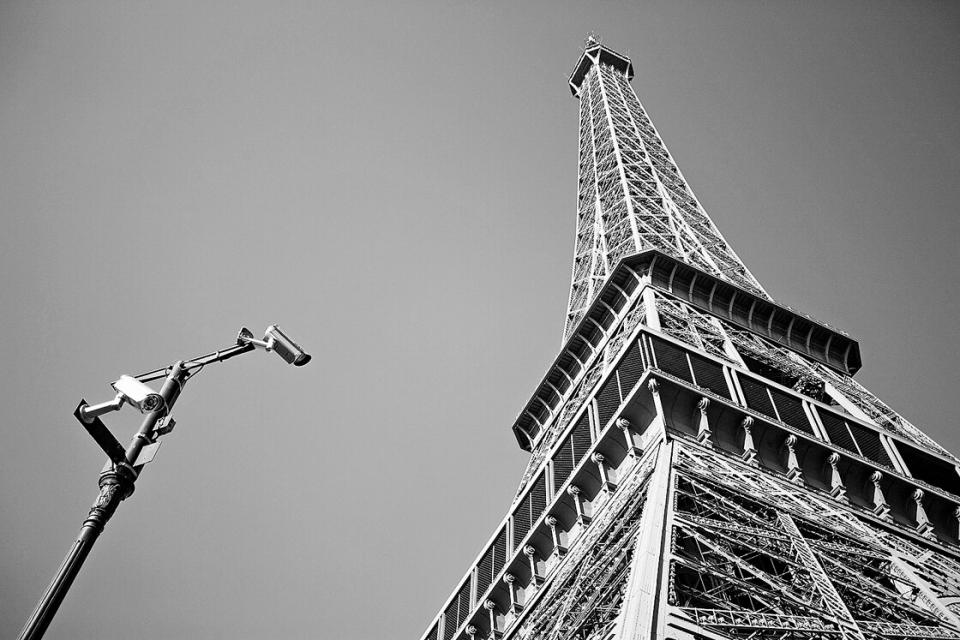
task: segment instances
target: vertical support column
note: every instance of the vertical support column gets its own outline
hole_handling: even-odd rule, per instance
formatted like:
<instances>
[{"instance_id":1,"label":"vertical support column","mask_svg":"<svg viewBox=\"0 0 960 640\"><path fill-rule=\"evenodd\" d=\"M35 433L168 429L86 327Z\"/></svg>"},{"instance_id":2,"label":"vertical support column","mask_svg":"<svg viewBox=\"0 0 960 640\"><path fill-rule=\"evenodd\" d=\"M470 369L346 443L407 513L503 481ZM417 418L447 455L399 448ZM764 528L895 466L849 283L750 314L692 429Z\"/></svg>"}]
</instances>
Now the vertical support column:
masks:
<instances>
[{"instance_id":1,"label":"vertical support column","mask_svg":"<svg viewBox=\"0 0 960 640\"><path fill-rule=\"evenodd\" d=\"M624 640L648 640L662 637L661 632L665 623L664 616L666 603L670 556L669 549L673 496L673 460L676 442L669 442L662 447L647 490L647 498L641 518L640 533L636 540L623 602L612 637Z\"/></svg>"},{"instance_id":2,"label":"vertical support column","mask_svg":"<svg viewBox=\"0 0 960 640\"><path fill-rule=\"evenodd\" d=\"M916 528L917 533L929 539L933 540L937 539L932 523L929 520L922 503L925 492L918 488L913 492L912 497L916 505L916 519L917 523Z\"/></svg>"},{"instance_id":3,"label":"vertical support column","mask_svg":"<svg viewBox=\"0 0 960 640\"><path fill-rule=\"evenodd\" d=\"M830 496L843 502L848 502L845 487L838 469L840 458L839 454L833 452L828 458L828 463L830 467L830 486L831 484Z\"/></svg>"},{"instance_id":4,"label":"vertical support column","mask_svg":"<svg viewBox=\"0 0 960 640\"><path fill-rule=\"evenodd\" d=\"M631 457L639 459L643 455L643 451L636 445L633 432L631 430L631 424L629 420L625 418L618 418L615 425L623 432L627 451Z\"/></svg>"},{"instance_id":5,"label":"vertical support column","mask_svg":"<svg viewBox=\"0 0 960 640\"><path fill-rule=\"evenodd\" d=\"M573 499L577 515L577 522L582 528L591 522L591 517L584 512L581 496L581 489L577 486L572 484L567 487L567 492Z\"/></svg>"},{"instance_id":6,"label":"vertical support column","mask_svg":"<svg viewBox=\"0 0 960 640\"><path fill-rule=\"evenodd\" d=\"M509 612L512 616L516 616L522 608L518 600L516 593L516 577L510 572L504 574L503 579L507 586L510 600Z\"/></svg>"},{"instance_id":7,"label":"vertical support column","mask_svg":"<svg viewBox=\"0 0 960 640\"><path fill-rule=\"evenodd\" d=\"M645 323L652 329L661 330L661 326L656 303L655 291L652 286L646 286L642 292L642 296L645 313Z\"/></svg>"},{"instance_id":8,"label":"vertical support column","mask_svg":"<svg viewBox=\"0 0 960 640\"><path fill-rule=\"evenodd\" d=\"M744 438L742 459L746 462L758 467L757 455L752 434L752 427L754 423L754 419L750 416L746 416L741 423L741 427L744 432Z\"/></svg>"},{"instance_id":9,"label":"vertical support column","mask_svg":"<svg viewBox=\"0 0 960 640\"><path fill-rule=\"evenodd\" d=\"M488 610L490 632L488 636L488 640L499 640L503 635L502 631L499 627L497 617L496 604L493 600L487 599L483 604L484 609Z\"/></svg>"},{"instance_id":10,"label":"vertical support column","mask_svg":"<svg viewBox=\"0 0 960 640\"><path fill-rule=\"evenodd\" d=\"M795 554L808 571L817 590L830 610L836 618L845 639L866 640L850 611L846 606L829 577L806 540L802 535L792 517L785 513L779 513L778 518L783 529L789 534Z\"/></svg>"},{"instance_id":11,"label":"vertical support column","mask_svg":"<svg viewBox=\"0 0 960 640\"><path fill-rule=\"evenodd\" d=\"M791 434L785 441L785 445L787 449L787 479L794 483L802 485L803 481L802 471L799 465L796 454L795 447L797 440L796 436Z\"/></svg>"},{"instance_id":12,"label":"vertical support column","mask_svg":"<svg viewBox=\"0 0 960 640\"><path fill-rule=\"evenodd\" d=\"M565 554L567 550L565 546L561 542L560 536L558 531L559 521L552 513L545 518L545 522L550 529L553 543L553 549L552 554L557 560Z\"/></svg>"},{"instance_id":13,"label":"vertical support column","mask_svg":"<svg viewBox=\"0 0 960 640\"><path fill-rule=\"evenodd\" d=\"M537 552L536 548L529 544L524 547L523 552L528 558L531 575L531 581L535 586L539 586L544 582L544 577L540 574L538 570L536 556Z\"/></svg>"},{"instance_id":14,"label":"vertical support column","mask_svg":"<svg viewBox=\"0 0 960 640\"><path fill-rule=\"evenodd\" d=\"M707 414L710 403L710 398L704 397L698 402L697 407L700 413L697 440L705 446L712 447L711 437L712 431L710 428Z\"/></svg>"},{"instance_id":15,"label":"vertical support column","mask_svg":"<svg viewBox=\"0 0 960 640\"><path fill-rule=\"evenodd\" d=\"M665 430L665 414L659 394L659 383L655 378L651 378L648 383L648 388L652 395L657 416L656 420L658 423L657 425L660 430ZM655 425L651 425L652 428Z\"/></svg>"},{"instance_id":16,"label":"vertical support column","mask_svg":"<svg viewBox=\"0 0 960 640\"><path fill-rule=\"evenodd\" d=\"M892 520L890 513L890 507L886 500L881 487L881 482L883 478L883 474L879 471L875 471L871 474L870 479L874 486L874 494L873 498L874 506L873 510L876 515L886 520Z\"/></svg>"},{"instance_id":17,"label":"vertical support column","mask_svg":"<svg viewBox=\"0 0 960 640\"><path fill-rule=\"evenodd\" d=\"M596 396L587 403L587 414L590 427L590 437L592 442L596 442L603 427L600 423L598 404ZM609 383L615 385L617 384L616 374L612 372L608 379ZM604 370L607 370L607 366L605 363Z\"/></svg>"},{"instance_id":18,"label":"vertical support column","mask_svg":"<svg viewBox=\"0 0 960 640\"><path fill-rule=\"evenodd\" d=\"M595 452L591 455L591 459L597 466L601 479L602 487L602 491L609 496L612 495L616 488L615 484L610 481L609 475L609 471L606 466L605 461L605 457L600 452Z\"/></svg>"}]
</instances>

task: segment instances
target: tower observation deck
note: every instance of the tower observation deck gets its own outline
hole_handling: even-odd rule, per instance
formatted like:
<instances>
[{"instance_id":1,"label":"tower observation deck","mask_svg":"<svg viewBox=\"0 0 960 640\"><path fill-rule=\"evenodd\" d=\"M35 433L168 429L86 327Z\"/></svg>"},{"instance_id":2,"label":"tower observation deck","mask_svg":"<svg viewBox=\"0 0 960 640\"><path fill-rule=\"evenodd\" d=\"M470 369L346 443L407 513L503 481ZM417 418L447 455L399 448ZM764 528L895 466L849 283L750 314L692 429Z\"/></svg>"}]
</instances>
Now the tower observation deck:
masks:
<instances>
[{"instance_id":1,"label":"tower observation deck","mask_svg":"<svg viewBox=\"0 0 960 640\"><path fill-rule=\"evenodd\" d=\"M531 454L514 500L423 635L422 640L577 639L847 639L960 638L960 470L957 459L853 379L861 364L859 346L853 337L775 302L748 270L699 204L631 87L633 68L630 59L589 38L569 80L580 109L577 220L574 260L563 345L512 427L519 445Z\"/></svg>"}]
</instances>

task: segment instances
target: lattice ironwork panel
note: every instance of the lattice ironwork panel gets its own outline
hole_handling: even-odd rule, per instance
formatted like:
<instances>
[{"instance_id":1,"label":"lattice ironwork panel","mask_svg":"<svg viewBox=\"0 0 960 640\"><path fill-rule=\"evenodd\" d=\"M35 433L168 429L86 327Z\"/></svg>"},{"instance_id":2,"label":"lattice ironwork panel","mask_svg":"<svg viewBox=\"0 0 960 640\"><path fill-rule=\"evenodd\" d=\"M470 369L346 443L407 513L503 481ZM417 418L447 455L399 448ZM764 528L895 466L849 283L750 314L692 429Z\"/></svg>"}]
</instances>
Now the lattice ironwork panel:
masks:
<instances>
[{"instance_id":1,"label":"lattice ironwork panel","mask_svg":"<svg viewBox=\"0 0 960 640\"><path fill-rule=\"evenodd\" d=\"M598 47L588 48L585 55L596 59L580 85L580 130L577 229L574 264L565 335L569 335L617 262L625 256L647 249L657 249L760 295L767 296L759 284L721 235L690 189L633 90L623 69L603 63Z\"/></svg>"},{"instance_id":2,"label":"lattice ironwork panel","mask_svg":"<svg viewBox=\"0 0 960 640\"><path fill-rule=\"evenodd\" d=\"M916 638L960 638L960 624L951 608L953 599L960 591L960 566L933 544L925 546L869 522L806 489L798 488L772 475L714 453L680 445L677 466L675 515L670 575L670 601L703 626L732 637L820 637L866 638L883 637ZM788 630L799 635L779 636Z\"/></svg>"}]
</instances>

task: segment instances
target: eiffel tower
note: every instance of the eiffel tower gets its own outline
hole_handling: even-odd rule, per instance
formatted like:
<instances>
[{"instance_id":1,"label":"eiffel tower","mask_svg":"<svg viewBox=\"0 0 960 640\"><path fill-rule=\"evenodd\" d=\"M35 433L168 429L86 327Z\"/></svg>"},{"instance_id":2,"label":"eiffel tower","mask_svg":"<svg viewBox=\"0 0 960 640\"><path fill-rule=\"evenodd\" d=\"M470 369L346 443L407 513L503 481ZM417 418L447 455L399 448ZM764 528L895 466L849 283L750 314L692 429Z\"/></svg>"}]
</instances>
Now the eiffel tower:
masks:
<instances>
[{"instance_id":1,"label":"eiffel tower","mask_svg":"<svg viewBox=\"0 0 960 640\"><path fill-rule=\"evenodd\" d=\"M563 345L512 428L530 459L511 507L421 638L425 640L572 639L813 639L960 638L960 474L956 459L852 378L861 365L858 343L847 334L774 301L744 265L699 204L630 85L633 72L630 59L589 37L568 83L580 106L577 228L572 279Z\"/></svg>"}]
</instances>

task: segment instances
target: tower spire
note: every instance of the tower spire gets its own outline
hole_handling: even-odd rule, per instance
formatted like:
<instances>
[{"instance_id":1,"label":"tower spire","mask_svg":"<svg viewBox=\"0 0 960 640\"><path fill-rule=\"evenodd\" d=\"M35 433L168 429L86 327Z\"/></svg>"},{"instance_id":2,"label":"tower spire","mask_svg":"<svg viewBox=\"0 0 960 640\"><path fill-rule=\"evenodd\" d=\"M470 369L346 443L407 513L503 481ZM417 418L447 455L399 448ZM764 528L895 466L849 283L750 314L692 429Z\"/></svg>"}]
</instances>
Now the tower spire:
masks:
<instances>
[{"instance_id":1,"label":"tower spire","mask_svg":"<svg viewBox=\"0 0 960 640\"><path fill-rule=\"evenodd\" d=\"M573 269L564 336L568 338L616 264L625 257L649 249L656 249L764 297L769 297L721 234L695 197L630 85L634 67L629 58L604 46L592 32L585 40L585 49L570 78L570 90L580 100L580 129L577 222Z\"/></svg>"}]
</instances>

